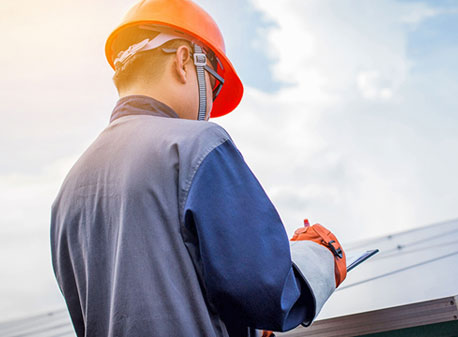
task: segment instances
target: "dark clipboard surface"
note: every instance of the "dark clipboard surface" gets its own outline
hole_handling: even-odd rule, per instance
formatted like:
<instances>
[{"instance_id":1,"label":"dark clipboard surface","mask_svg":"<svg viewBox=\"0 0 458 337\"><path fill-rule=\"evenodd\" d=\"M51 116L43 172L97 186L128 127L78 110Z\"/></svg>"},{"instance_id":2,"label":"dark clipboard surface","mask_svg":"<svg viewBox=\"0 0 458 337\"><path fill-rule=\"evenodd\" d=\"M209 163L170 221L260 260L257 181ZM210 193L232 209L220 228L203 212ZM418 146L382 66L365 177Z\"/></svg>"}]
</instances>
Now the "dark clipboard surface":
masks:
<instances>
[{"instance_id":1,"label":"dark clipboard surface","mask_svg":"<svg viewBox=\"0 0 458 337\"><path fill-rule=\"evenodd\" d=\"M373 249L375 250L370 250L363 253L356 258L351 261L351 263L347 265L347 272L351 271L354 268L374 255L380 251L377 249Z\"/></svg>"}]
</instances>

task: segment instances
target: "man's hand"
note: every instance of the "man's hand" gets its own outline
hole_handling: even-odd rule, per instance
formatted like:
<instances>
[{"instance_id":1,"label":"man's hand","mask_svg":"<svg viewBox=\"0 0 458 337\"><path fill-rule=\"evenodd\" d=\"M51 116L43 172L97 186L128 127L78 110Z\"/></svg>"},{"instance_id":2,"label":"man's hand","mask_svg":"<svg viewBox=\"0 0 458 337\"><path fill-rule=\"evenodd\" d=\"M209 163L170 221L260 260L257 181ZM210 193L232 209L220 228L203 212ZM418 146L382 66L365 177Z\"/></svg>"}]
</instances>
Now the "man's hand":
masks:
<instances>
[{"instance_id":1,"label":"man's hand","mask_svg":"<svg viewBox=\"0 0 458 337\"><path fill-rule=\"evenodd\" d=\"M336 288L341 284L346 277L347 270L346 269L346 257L344 252L339 242L333 233L324 227L319 224L316 224L312 226L309 225L308 220L305 220L304 223L305 226L296 230L290 241L296 241L309 240L317 243L329 249L333 254L335 258L335 272Z\"/></svg>"}]
</instances>

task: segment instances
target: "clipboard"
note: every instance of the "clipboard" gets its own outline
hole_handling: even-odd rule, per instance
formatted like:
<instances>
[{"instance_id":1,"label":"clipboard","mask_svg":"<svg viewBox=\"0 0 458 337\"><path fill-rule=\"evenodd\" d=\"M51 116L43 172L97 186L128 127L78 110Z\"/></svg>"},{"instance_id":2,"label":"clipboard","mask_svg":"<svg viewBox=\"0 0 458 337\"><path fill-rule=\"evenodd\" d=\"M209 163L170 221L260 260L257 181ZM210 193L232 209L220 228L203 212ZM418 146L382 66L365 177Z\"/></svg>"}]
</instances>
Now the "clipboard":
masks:
<instances>
[{"instance_id":1,"label":"clipboard","mask_svg":"<svg viewBox=\"0 0 458 337\"><path fill-rule=\"evenodd\" d=\"M353 269L360 264L365 261L379 252L379 249L373 249L375 250L370 250L362 252L360 252L346 256L347 268L347 272L351 271Z\"/></svg>"}]
</instances>

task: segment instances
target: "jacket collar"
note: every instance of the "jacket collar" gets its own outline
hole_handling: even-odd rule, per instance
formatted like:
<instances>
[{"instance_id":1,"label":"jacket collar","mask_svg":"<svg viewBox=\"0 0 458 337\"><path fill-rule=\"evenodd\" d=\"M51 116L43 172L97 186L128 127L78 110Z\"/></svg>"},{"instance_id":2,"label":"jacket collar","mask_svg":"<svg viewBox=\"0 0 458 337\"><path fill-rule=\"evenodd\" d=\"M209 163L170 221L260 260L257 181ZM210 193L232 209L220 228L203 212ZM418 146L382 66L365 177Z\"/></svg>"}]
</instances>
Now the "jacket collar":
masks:
<instances>
[{"instance_id":1,"label":"jacket collar","mask_svg":"<svg viewBox=\"0 0 458 337\"><path fill-rule=\"evenodd\" d=\"M115 106L110 119L110 123L119 118L130 115L148 115L162 117L175 118L179 118L179 117L172 108L161 102L148 96L140 95L129 95L131 96L126 96L119 99Z\"/></svg>"}]
</instances>

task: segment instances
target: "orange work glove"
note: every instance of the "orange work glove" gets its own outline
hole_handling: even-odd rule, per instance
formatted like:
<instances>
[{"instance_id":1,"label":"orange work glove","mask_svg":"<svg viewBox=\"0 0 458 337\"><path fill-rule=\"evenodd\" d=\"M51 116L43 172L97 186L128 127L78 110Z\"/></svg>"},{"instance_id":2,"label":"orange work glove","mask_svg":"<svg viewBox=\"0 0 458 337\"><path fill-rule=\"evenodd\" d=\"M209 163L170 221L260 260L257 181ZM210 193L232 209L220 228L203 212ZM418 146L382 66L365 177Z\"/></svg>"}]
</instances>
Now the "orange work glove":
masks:
<instances>
[{"instance_id":1,"label":"orange work glove","mask_svg":"<svg viewBox=\"0 0 458 337\"><path fill-rule=\"evenodd\" d=\"M346 256L340 244L334 234L332 233L324 227L318 224L311 226L306 218L304 221L304 227L297 229L290 241L295 241L308 240L313 241L329 249L333 254L335 258L335 277L336 289L346 277L347 270L346 269ZM262 332L262 337L273 337L275 336L272 331L264 330Z\"/></svg>"},{"instance_id":2,"label":"orange work glove","mask_svg":"<svg viewBox=\"0 0 458 337\"><path fill-rule=\"evenodd\" d=\"M290 240L295 241L308 240L313 241L329 249L333 254L335 258L335 272L336 288L341 284L346 277L347 272L346 265L346 257L344 252L339 242L333 233L324 227L319 224L317 224L310 226L308 221L306 218L304 221L304 227L300 228L296 230L293 236Z\"/></svg>"}]
</instances>

